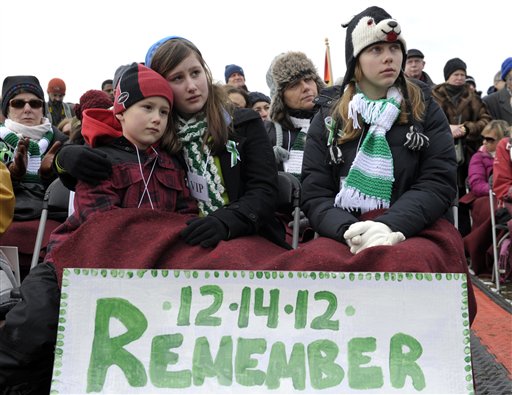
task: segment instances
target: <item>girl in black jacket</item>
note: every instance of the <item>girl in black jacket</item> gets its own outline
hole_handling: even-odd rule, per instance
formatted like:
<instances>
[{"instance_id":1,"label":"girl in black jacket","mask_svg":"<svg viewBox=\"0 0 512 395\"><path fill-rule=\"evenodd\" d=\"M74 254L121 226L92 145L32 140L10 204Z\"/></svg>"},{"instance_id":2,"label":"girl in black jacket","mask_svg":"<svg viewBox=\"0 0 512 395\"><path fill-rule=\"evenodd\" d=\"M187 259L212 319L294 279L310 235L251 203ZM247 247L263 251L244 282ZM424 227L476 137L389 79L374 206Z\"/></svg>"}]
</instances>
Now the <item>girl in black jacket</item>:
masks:
<instances>
[{"instance_id":1,"label":"girl in black jacket","mask_svg":"<svg viewBox=\"0 0 512 395\"><path fill-rule=\"evenodd\" d=\"M331 109L323 109L317 113L309 130L302 171L303 183L302 207L315 231L319 234L348 244L353 253L358 253L371 246L396 244L419 233L448 212L456 195L456 164L449 126L439 106L431 99L426 86L422 90L404 77L403 71L406 49L400 26L386 11L377 7L370 7L353 18L348 25L346 48L347 71L341 89L340 98ZM359 221L359 215L379 209L386 210L371 221Z\"/></svg>"}]
</instances>

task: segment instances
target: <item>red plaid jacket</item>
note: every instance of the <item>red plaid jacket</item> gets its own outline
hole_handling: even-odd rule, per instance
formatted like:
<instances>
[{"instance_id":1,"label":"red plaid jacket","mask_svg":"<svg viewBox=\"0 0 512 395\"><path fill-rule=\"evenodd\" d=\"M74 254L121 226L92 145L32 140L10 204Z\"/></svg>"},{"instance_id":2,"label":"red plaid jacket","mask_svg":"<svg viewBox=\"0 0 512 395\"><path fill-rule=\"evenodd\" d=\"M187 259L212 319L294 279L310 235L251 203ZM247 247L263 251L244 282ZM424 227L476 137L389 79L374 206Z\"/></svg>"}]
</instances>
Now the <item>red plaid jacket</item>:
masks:
<instances>
[{"instance_id":1,"label":"red plaid jacket","mask_svg":"<svg viewBox=\"0 0 512 395\"><path fill-rule=\"evenodd\" d=\"M122 136L106 146L98 148L106 153L113 164L111 178L100 182L97 186L80 181L76 185L74 204L74 213L60 226L51 235L45 260L51 262L51 251L67 239L70 235L74 231L93 214L100 212L122 208L151 208L159 210L189 214L198 213L197 202L191 195L185 181L186 173L177 157L173 156L157 147L155 153L151 148L145 152L139 152L140 166L134 146ZM145 183L147 183L147 190L145 193ZM141 172L145 175L143 179Z\"/></svg>"}]
</instances>

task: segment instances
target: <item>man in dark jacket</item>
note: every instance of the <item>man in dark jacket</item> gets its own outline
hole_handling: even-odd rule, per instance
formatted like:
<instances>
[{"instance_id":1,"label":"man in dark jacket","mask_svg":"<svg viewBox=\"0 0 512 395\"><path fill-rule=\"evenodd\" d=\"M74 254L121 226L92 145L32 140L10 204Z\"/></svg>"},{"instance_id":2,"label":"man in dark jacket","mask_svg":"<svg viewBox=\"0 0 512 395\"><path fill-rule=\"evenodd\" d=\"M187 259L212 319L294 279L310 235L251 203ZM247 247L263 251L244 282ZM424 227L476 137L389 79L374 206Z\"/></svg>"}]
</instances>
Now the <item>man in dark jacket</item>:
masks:
<instances>
[{"instance_id":1,"label":"man in dark jacket","mask_svg":"<svg viewBox=\"0 0 512 395\"><path fill-rule=\"evenodd\" d=\"M504 88L489 95L483 98L483 101L486 106L489 113L493 119L499 119L507 121L510 124L512 124L512 107L511 103L512 99L512 57L509 57L503 62L501 70L501 78L506 84Z\"/></svg>"},{"instance_id":2,"label":"man in dark jacket","mask_svg":"<svg viewBox=\"0 0 512 395\"><path fill-rule=\"evenodd\" d=\"M420 50L416 49L410 49L407 51L407 55L404 72L407 77L417 79L425 83L430 86L434 86L435 85L428 74L423 71L426 62L424 60L424 54Z\"/></svg>"}]
</instances>

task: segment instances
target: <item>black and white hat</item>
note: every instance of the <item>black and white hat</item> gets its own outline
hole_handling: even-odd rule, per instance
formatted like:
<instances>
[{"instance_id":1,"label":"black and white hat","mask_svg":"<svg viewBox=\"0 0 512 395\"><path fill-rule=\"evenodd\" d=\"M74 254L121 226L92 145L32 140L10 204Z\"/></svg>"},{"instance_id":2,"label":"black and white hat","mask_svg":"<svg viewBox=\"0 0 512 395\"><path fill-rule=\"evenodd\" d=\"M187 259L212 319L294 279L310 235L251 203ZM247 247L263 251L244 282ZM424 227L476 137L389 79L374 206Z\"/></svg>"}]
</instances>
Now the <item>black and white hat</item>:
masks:
<instances>
[{"instance_id":1,"label":"black and white hat","mask_svg":"<svg viewBox=\"0 0 512 395\"><path fill-rule=\"evenodd\" d=\"M402 35L401 27L398 22L394 19L383 9L377 6L373 6L366 9L354 17L348 23L341 25L347 28L345 48L346 65L347 69L342 86L346 86L354 76L356 61L357 57L363 50L372 45L381 42L400 42L403 54L403 62L402 69L404 68L406 57L406 42Z\"/></svg>"}]
</instances>

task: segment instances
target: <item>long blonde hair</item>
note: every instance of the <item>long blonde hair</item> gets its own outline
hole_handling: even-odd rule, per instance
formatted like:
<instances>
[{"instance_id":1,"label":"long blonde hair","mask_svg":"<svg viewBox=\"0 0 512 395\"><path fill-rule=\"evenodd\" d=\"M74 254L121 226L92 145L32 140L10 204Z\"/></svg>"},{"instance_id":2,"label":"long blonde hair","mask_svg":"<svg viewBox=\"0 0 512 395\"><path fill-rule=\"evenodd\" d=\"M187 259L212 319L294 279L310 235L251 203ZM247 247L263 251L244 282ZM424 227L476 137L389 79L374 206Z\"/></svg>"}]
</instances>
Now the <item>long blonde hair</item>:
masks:
<instances>
[{"instance_id":1,"label":"long blonde hair","mask_svg":"<svg viewBox=\"0 0 512 395\"><path fill-rule=\"evenodd\" d=\"M358 62L355 67L354 77L333 107L332 116L337 125L342 125L342 132L336 143L341 144L358 138L363 131L360 129L354 129L353 123L352 119L348 117L348 110L349 104L356 92L356 83L363 79L363 72ZM401 105L401 111L398 120L398 124L405 124L409 123L414 119L418 121L422 121L424 116L426 107L421 88L405 77L402 71L395 82L403 95L403 99ZM361 119L360 124L363 123Z\"/></svg>"}]
</instances>

